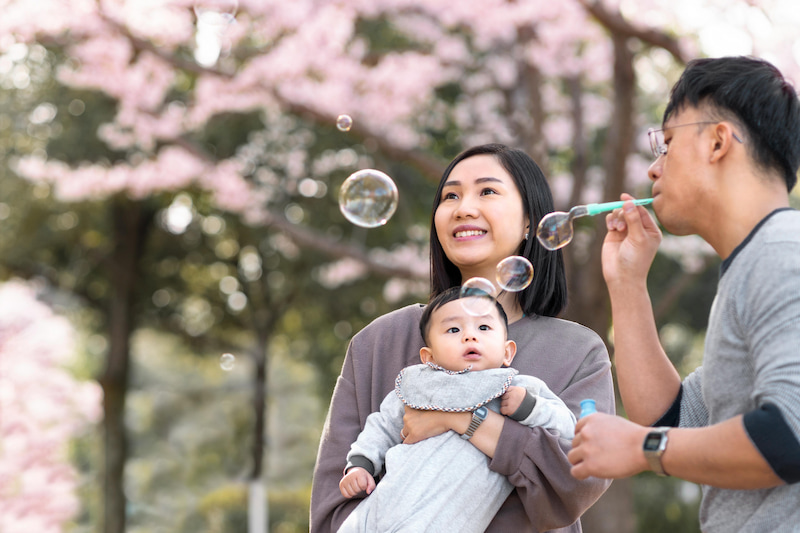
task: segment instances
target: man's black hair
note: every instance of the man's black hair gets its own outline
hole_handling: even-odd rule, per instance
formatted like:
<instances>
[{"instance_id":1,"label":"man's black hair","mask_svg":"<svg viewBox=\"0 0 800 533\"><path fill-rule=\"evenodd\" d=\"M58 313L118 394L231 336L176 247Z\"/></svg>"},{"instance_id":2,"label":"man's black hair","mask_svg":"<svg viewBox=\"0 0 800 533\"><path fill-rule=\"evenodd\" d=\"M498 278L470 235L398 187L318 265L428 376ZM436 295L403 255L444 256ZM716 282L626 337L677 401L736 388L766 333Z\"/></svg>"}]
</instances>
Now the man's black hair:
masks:
<instances>
[{"instance_id":1,"label":"man's black hair","mask_svg":"<svg viewBox=\"0 0 800 533\"><path fill-rule=\"evenodd\" d=\"M429 324L432 313L437 309L450 302L457 300L461 298L461 287L452 287L434 296L425 308L419 322L420 333L426 345L428 345L428 340ZM508 328L508 318L501 304L493 299L493 301L500 317L507 336Z\"/></svg>"},{"instance_id":2,"label":"man's black hair","mask_svg":"<svg viewBox=\"0 0 800 533\"><path fill-rule=\"evenodd\" d=\"M732 57L696 59L689 62L681 77L672 89L670 99L664 114L664 123L674 114L689 106L709 111L712 120L729 120L744 129L745 143L757 164L765 170L777 170L783 177L789 192L797 182L797 172L800 165L800 102L796 91L775 66L761 59L740 56Z\"/></svg>"}]
</instances>

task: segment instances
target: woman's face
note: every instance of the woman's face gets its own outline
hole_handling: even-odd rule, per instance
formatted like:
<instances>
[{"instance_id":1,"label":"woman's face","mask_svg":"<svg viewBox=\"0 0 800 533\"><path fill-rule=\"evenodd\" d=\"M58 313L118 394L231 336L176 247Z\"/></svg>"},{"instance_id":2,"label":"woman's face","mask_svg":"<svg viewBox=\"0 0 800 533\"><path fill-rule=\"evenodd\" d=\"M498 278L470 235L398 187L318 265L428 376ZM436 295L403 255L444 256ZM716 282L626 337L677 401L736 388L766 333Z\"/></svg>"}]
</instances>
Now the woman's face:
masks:
<instances>
[{"instance_id":1,"label":"woman's face","mask_svg":"<svg viewBox=\"0 0 800 533\"><path fill-rule=\"evenodd\" d=\"M497 262L517 253L530 224L524 212L522 198L512 177L492 155L483 154L470 157L460 162L453 168L444 185L439 204L434 215L435 230L444 252L448 258L461 272L463 281L476 275L494 281Z\"/></svg>"}]
</instances>

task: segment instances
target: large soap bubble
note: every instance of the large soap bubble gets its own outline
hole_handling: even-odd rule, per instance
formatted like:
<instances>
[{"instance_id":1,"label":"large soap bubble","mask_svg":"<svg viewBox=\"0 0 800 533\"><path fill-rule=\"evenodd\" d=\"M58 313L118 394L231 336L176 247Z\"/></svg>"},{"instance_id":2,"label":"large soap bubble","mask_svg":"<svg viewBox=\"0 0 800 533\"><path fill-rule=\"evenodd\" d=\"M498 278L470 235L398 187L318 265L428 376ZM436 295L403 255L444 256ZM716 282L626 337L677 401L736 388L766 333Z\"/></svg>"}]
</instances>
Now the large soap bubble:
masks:
<instances>
[{"instance_id":1,"label":"large soap bubble","mask_svg":"<svg viewBox=\"0 0 800 533\"><path fill-rule=\"evenodd\" d=\"M465 281L461 287L460 292L460 299L462 303L462 308L469 314L473 316L482 316L490 313L495 303L494 293L495 289L494 285L487 279L480 277L474 277Z\"/></svg>"},{"instance_id":2,"label":"large soap bubble","mask_svg":"<svg viewBox=\"0 0 800 533\"><path fill-rule=\"evenodd\" d=\"M527 258L520 256L510 256L499 262L496 269L496 278L500 287L509 292L518 292L523 290L531 284L534 275L533 266Z\"/></svg>"},{"instance_id":3,"label":"large soap bubble","mask_svg":"<svg viewBox=\"0 0 800 533\"><path fill-rule=\"evenodd\" d=\"M342 214L351 222L356 225L367 228L374 228L385 224L396 211L399 195L397 187L391 178L383 172L373 169L365 169L356 172L349 176L341 186L339 194L339 203Z\"/></svg>"}]
</instances>

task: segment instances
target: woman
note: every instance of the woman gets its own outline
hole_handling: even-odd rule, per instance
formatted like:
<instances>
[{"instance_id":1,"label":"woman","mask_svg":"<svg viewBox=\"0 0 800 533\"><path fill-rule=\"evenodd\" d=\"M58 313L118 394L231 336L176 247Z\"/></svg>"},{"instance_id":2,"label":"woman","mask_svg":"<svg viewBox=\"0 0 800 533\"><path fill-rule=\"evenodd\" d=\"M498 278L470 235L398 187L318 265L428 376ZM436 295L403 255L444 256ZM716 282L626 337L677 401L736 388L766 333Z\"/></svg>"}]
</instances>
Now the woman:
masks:
<instances>
[{"instance_id":1,"label":"woman","mask_svg":"<svg viewBox=\"0 0 800 533\"><path fill-rule=\"evenodd\" d=\"M517 343L517 354L511 365L522 373L538 376L577 414L581 399L595 398L598 411L614 413L614 400L609 358L604 344L594 332L578 324L554 318L566 305L566 283L561 252L549 252L541 247L532 232L543 215L553 210L552 198L546 179L536 163L524 153L496 143L470 148L455 158L445 170L433 206L431 229L431 296L477 275L494 281L497 262L511 255L524 255L534 265L534 282L519 293L501 293L498 299L509 318L508 337ZM338 487L348 450L363 428L368 414L379 409L380 402L394 387L395 378L402 367L419 363L419 349L424 345L417 326L424 306L411 305L378 318L353 337L334 391L317 458L311 500L311 532L334 532L359 501L342 497ZM491 469L508 477L515 488L486 531L497 532L546 531L564 527L564 531L582 531L577 518L607 489L607 481L594 479L579 481L570 476L569 444L543 428L529 428L491 411L469 441L487 456ZM471 414L406 410L403 432L406 445L452 430L463 434L471 420Z\"/></svg>"}]
</instances>

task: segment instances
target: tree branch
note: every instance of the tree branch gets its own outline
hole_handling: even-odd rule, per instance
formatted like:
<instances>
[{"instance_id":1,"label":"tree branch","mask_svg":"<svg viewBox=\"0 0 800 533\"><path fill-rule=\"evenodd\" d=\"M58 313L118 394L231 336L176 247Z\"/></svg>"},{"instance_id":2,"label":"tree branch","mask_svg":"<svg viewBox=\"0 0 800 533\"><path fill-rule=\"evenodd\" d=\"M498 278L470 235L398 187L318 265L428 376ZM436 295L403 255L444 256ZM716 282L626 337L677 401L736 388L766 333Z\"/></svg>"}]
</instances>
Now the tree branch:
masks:
<instances>
[{"instance_id":1,"label":"tree branch","mask_svg":"<svg viewBox=\"0 0 800 533\"><path fill-rule=\"evenodd\" d=\"M618 10L612 11L604 5L601 0L578 0L589 14L611 33L625 37L632 37L650 45L667 51L680 63L684 64L688 61L681 49L678 40L664 33L651 28L641 27L635 25L626 20Z\"/></svg>"}]
</instances>

